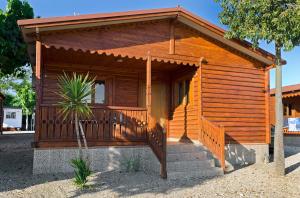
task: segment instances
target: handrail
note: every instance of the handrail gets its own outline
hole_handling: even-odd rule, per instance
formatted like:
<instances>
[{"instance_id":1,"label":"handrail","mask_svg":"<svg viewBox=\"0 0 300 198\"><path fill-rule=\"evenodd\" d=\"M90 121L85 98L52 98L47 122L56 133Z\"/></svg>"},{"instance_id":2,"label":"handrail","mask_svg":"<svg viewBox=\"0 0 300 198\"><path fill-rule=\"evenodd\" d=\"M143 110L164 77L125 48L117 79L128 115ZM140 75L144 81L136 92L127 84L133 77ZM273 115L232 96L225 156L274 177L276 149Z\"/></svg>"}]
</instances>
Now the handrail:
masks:
<instances>
[{"instance_id":1,"label":"handrail","mask_svg":"<svg viewBox=\"0 0 300 198\"><path fill-rule=\"evenodd\" d=\"M119 106L115 106L99 105L91 105L91 108L94 109L103 109L120 110L131 110L142 111L146 111L147 109L143 107L133 107ZM42 104L39 106L44 107L59 107L59 105L55 104Z\"/></svg>"},{"instance_id":2,"label":"handrail","mask_svg":"<svg viewBox=\"0 0 300 198\"><path fill-rule=\"evenodd\" d=\"M160 124L156 123L155 119L150 117L148 120L149 121L147 129L147 141L150 147L156 156L160 163L160 176L165 179L167 178L166 156L166 134Z\"/></svg>"},{"instance_id":3,"label":"handrail","mask_svg":"<svg viewBox=\"0 0 300 198\"><path fill-rule=\"evenodd\" d=\"M200 122L200 126L199 139L215 156L220 162L221 167L225 170L225 130L223 126L218 126L204 118L205 117L201 117Z\"/></svg>"}]
</instances>

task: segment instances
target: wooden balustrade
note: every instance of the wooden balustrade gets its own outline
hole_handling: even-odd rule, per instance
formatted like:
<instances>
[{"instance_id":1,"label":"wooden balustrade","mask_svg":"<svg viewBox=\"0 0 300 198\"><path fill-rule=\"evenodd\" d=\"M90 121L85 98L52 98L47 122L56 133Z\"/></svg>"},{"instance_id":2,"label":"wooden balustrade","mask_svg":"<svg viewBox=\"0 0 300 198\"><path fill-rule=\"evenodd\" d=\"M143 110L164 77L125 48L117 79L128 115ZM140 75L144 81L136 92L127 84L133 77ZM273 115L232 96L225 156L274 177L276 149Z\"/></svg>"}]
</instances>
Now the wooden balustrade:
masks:
<instances>
[{"instance_id":1,"label":"wooden balustrade","mask_svg":"<svg viewBox=\"0 0 300 198\"><path fill-rule=\"evenodd\" d=\"M161 168L160 170L160 174L163 179L167 178L166 156L166 134L164 130L153 118L148 118L150 119L148 127L147 141L152 150L158 159L160 163Z\"/></svg>"},{"instance_id":2,"label":"wooden balustrade","mask_svg":"<svg viewBox=\"0 0 300 198\"><path fill-rule=\"evenodd\" d=\"M200 120L200 129L199 138L202 143L215 155L220 162L222 168L225 169L225 131L223 126L218 126L209 121L203 117Z\"/></svg>"},{"instance_id":3,"label":"wooden balustrade","mask_svg":"<svg viewBox=\"0 0 300 198\"><path fill-rule=\"evenodd\" d=\"M80 118L80 122L81 122L89 145L114 145L113 142L117 145L123 144L121 145L132 145L135 143L146 143L147 139L147 111L145 108L129 107L102 106L100 107L92 107L93 115L89 118ZM60 146L65 146L69 142L76 142L76 137L74 119L70 116L63 120L63 116L60 114L58 106L44 105L40 105L40 113L39 142L61 142ZM53 143L48 146L54 145Z\"/></svg>"}]
</instances>

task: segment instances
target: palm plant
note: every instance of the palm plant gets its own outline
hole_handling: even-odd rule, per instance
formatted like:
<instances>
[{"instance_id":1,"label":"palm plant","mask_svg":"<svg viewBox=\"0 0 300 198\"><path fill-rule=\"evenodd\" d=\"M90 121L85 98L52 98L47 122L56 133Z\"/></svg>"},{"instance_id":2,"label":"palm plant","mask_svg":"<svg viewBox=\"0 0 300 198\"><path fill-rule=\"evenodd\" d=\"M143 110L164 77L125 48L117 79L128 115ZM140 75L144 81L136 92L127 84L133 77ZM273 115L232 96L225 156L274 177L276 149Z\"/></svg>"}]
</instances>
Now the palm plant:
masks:
<instances>
[{"instance_id":1,"label":"palm plant","mask_svg":"<svg viewBox=\"0 0 300 198\"><path fill-rule=\"evenodd\" d=\"M58 77L58 81L59 91L58 93L61 98L61 100L58 104L60 108L60 112L64 117L65 120L68 117L74 117L75 123L75 128L77 139L79 150L79 158L82 158L82 147L80 135L81 134L83 140L84 146L87 151L88 148L87 143L83 129L79 118L87 118L92 115L92 111L88 103L88 97L92 95L93 91L94 79L91 79L87 73L85 76L74 73L71 77L65 73Z\"/></svg>"}]
</instances>

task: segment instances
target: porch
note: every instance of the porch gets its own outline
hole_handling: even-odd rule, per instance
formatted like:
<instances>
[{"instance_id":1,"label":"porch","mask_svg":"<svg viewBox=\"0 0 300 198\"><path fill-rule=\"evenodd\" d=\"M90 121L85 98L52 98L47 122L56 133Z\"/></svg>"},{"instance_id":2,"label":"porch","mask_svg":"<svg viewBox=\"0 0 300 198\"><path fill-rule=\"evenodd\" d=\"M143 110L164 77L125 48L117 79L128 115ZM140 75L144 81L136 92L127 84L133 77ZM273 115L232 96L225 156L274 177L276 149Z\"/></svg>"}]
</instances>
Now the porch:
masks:
<instances>
[{"instance_id":1,"label":"porch","mask_svg":"<svg viewBox=\"0 0 300 198\"><path fill-rule=\"evenodd\" d=\"M199 69L203 58L177 56L170 58L153 57L150 52L142 58L103 54L93 54L88 51L59 49L52 46L44 46L37 40L36 49L37 58L36 71L36 87L38 95L38 103L36 113L37 117L35 141L33 144L35 148L57 149L77 146L74 130L74 121L72 117L64 119L59 113L58 103L59 99L57 81L57 77L63 73L70 73L74 72L84 74L88 73L95 78L95 93L86 99L91 106L93 113L91 119L80 118L87 140L89 147L110 146L149 146L159 161L161 168L161 176L166 179L167 173L167 138L186 139L200 141L206 146L221 160L221 166L225 168L224 153L224 146L225 142L224 129L214 125L201 116L201 74Z\"/></svg>"}]
</instances>

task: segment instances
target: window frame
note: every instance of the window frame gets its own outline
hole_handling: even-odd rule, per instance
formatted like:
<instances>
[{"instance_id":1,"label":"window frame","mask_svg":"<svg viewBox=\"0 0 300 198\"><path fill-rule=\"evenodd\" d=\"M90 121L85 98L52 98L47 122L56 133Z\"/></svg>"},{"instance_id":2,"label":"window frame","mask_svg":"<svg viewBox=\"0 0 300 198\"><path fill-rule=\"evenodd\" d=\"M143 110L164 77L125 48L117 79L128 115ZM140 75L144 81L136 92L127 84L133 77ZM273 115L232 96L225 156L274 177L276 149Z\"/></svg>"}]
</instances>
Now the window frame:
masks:
<instances>
[{"instance_id":1,"label":"window frame","mask_svg":"<svg viewBox=\"0 0 300 198\"><path fill-rule=\"evenodd\" d=\"M192 105L192 101L193 96L190 95L192 90L191 86L193 86L193 77L191 76L185 76L181 78L175 80L173 86L173 95L172 93L173 108L182 107ZM182 99L180 99L179 88L179 84L182 84L183 94ZM188 87L187 85L188 83Z\"/></svg>"}]
</instances>

